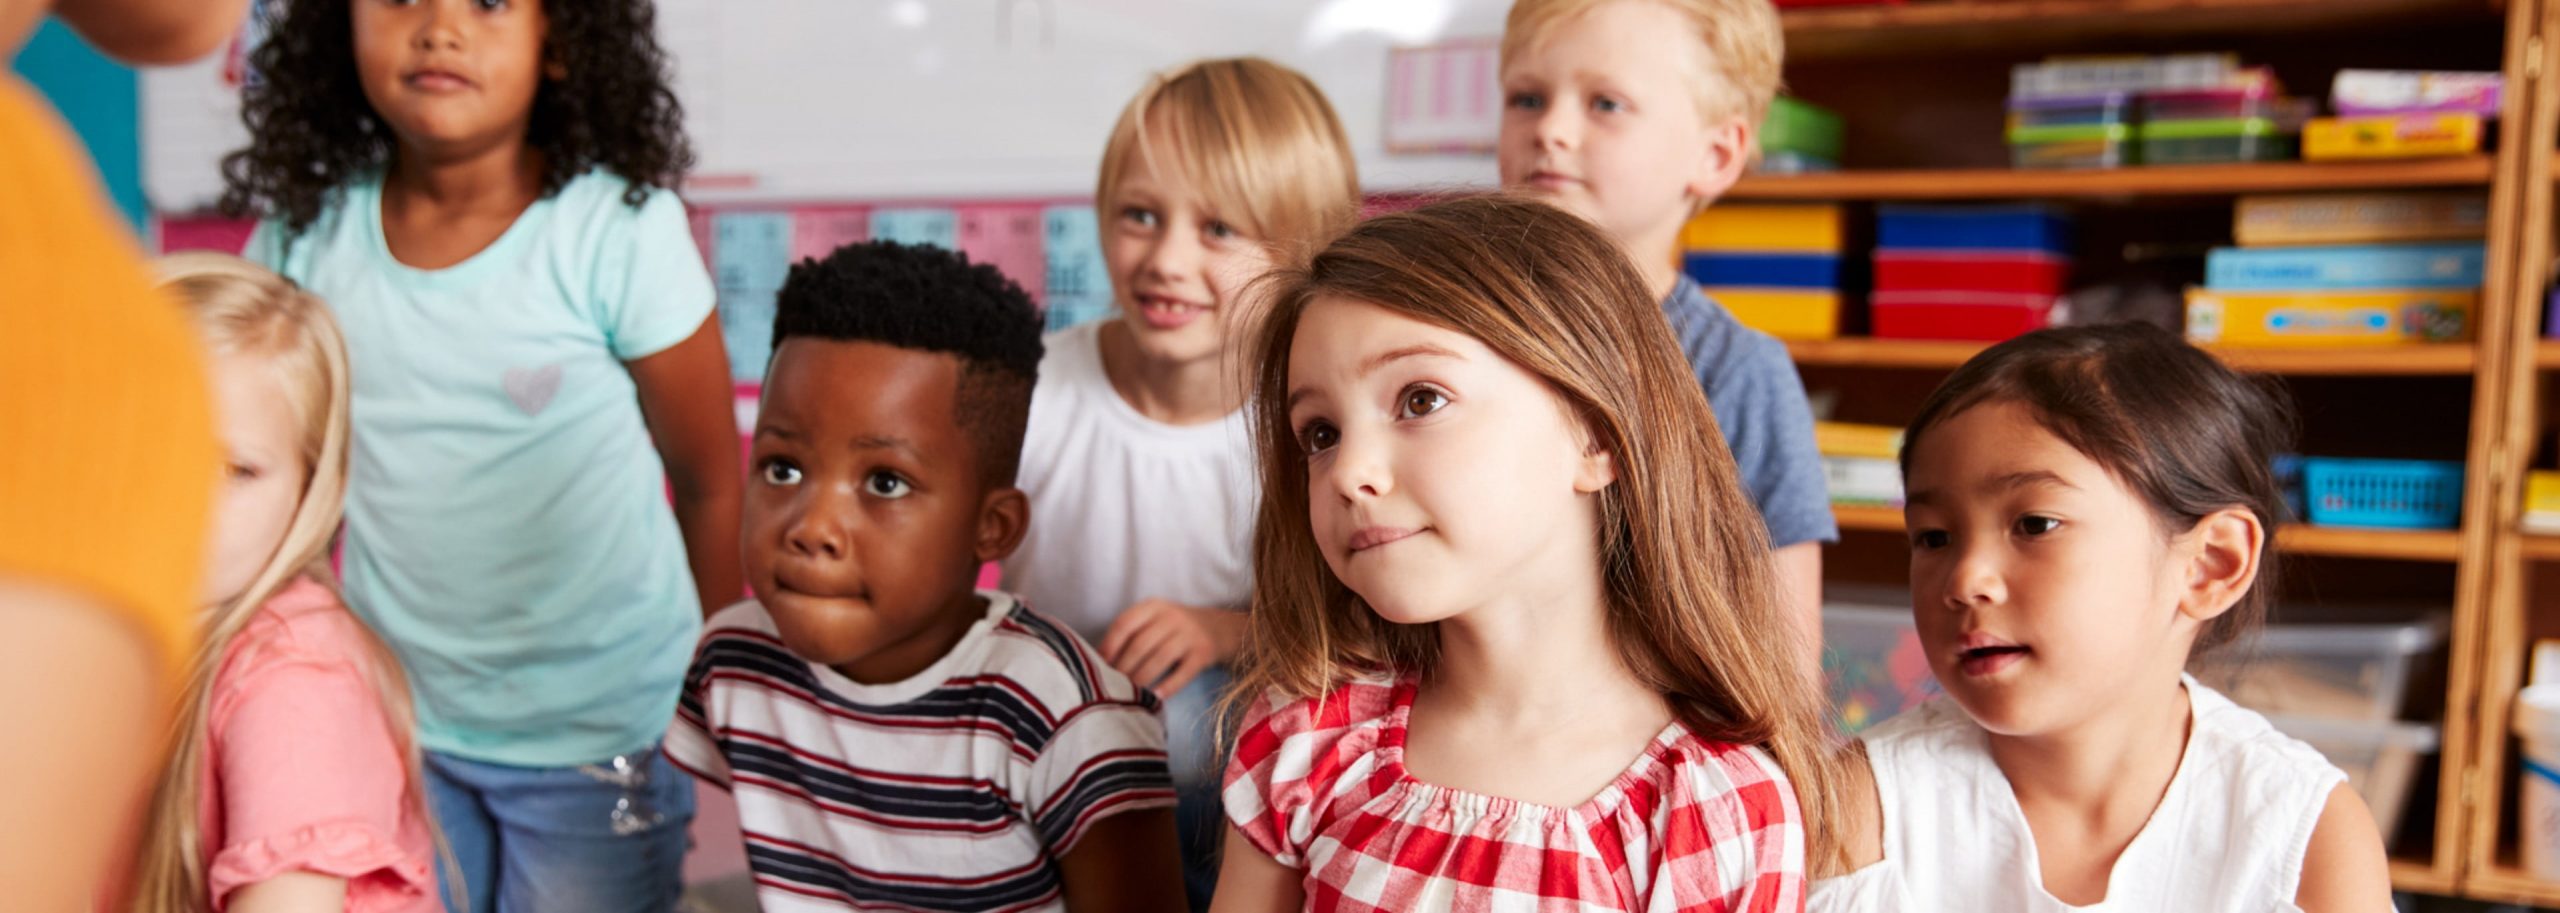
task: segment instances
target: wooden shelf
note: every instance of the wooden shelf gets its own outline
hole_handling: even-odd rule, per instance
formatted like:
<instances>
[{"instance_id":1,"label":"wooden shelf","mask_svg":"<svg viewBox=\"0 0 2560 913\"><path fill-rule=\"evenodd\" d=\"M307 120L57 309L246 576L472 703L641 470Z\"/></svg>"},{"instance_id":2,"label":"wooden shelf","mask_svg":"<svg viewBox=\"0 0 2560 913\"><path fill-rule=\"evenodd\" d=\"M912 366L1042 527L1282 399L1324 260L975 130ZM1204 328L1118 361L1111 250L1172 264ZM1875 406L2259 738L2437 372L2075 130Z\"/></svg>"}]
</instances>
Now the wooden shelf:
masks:
<instances>
[{"instance_id":1,"label":"wooden shelf","mask_svg":"<svg viewBox=\"0 0 2560 913\"><path fill-rule=\"evenodd\" d=\"M2536 344L2535 349L2535 360L2538 367L2546 369L2560 368L2560 341L2545 340Z\"/></svg>"},{"instance_id":2,"label":"wooden shelf","mask_svg":"<svg viewBox=\"0 0 2560 913\"><path fill-rule=\"evenodd\" d=\"M1950 53L1998 49L2032 50L2040 53L2138 37L2160 38L2244 34L2290 34L2311 30L2408 23L2436 23L2464 15L2491 21L2504 4L2490 0L2036 0L1915 0L1909 4L1800 9L1782 13L1790 62L1831 58Z\"/></svg>"},{"instance_id":3,"label":"wooden shelf","mask_svg":"<svg viewBox=\"0 0 2560 913\"><path fill-rule=\"evenodd\" d=\"M2464 895L2474 899L2506 903L2518 903L2541 907L2560 907L2560 882L2545 881L2528 873L2511 860L2501 860L2489 866L2469 873L2462 890ZM2398 873L2395 863L2395 887Z\"/></svg>"},{"instance_id":4,"label":"wooden shelf","mask_svg":"<svg viewBox=\"0 0 2560 913\"><path fill-rule=\"evenodd\" d=\"M2522 554L2527 560L2542 561L2560 560L2560 535L2541 534L2525 531L2519 533Z\"/></svg>"},{"instance_id":5,"label":"wooden shelf","mask_svg":"<svg viewBox=\"0 0 2560 913\"><path fill-rule=\"evenodd\" d=\"M2460 537L2457 531L2413 531L2312 526L2301 524L2285 524L2278 528L2278 547L2295 554L2425 561L2455 561L2460 555ZM1900 533L1905 529L1901 509L1835 505L1835 521L1843 531Z\"/></svg>"},{"instance_id":6,"label":"wooden shelf","mask_svg":"<svg viewBox=\"0 0 2560 913\"><path fill-rule=\"evenodd\" d=\"M2287 375L2403 376L2472 374L2477 360L2476 347L2466 344L2451 344L2357 349L2208 347L2211 351L2239 370ZM1791 355L1799 365L1828 367L1952 369L1987 347L1988 343L1858 338L1788 343Z\"/></svg>"},{"instance_id":7,"label":"wooden shelf","mask_svg":"<svg viewBox=\"0 0 2560 913\"><path fill-rule=\"evenodd\" d=\"M2373 163L2317 163L2289 162L2213 165L2160 166L2086 170L1955 169L1951 170L1872 170L1746 177L1723 196L1735 200L1927 200L2132 197L2139 196L2219 196L2271 192L2487 185L2495 169L2489 155ZM2043 3L2010 3L2018 7L2041 8Z\"/></svg>"},{"instance_id":8,"label":"wooden shelf","mask_svg":"<svg viewBox=\"0 0 2560 913\"><path fill-rule=\"evenodd\" d=\"M2450 896L2455 888L2455 879L2447 874L2440 873L2427 862L2412 859L2394 858L2389 861L2390 880L2395 891Z\"/></svg>"}]
</instances>

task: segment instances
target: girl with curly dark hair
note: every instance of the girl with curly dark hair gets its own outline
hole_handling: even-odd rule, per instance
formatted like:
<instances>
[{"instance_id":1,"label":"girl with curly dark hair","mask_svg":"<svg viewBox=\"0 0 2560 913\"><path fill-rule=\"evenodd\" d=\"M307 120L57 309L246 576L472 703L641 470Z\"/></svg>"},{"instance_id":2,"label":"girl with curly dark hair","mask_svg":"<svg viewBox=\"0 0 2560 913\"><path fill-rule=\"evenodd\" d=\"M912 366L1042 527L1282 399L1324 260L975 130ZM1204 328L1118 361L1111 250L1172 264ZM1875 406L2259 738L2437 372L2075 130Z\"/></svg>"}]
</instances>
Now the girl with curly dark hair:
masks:
<instances>
[{"instance_id":1,"label":"girl with curly dark hair","mask_svg":"<svg viewBox=\"0 0 2560 913\"><path fill-rule=\"evenodd\" d=\"M657 755L703 614L743 592L737 549L741 473L726 359L712 311L714 292L674 190L692 159L647 0L280 0L244 101L252 143L224 160L227 209L264 216L249 255L333 303L344 331L352 365L354 443L343 549L347 600L392 646L411 676L430 796L473 909L664 910L673 907L693 804L690 781Z\"/></svg>"}]
</instances>

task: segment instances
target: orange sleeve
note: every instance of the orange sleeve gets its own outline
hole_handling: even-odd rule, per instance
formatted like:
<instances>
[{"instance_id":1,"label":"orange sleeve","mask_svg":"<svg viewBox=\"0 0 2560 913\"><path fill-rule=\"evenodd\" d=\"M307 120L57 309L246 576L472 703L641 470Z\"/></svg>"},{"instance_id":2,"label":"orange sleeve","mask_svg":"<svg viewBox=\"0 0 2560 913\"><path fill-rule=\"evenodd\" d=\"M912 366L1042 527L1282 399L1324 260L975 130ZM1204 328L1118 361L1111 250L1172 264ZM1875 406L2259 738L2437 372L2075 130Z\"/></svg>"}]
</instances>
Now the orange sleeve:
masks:
<instances>
[{"instance_id":1,"label":"orange sleeve","mask_svg":"<svg viewBox=\"0 0 2560 913\"><path fill-rule=\"evenodd\" d=\"M156 293L133 238L110 219L104 193L64 129L22 83L0 73L0 497L0 571L92 595L131 619L174 673L191 658L196 597L207 538L210 502L219 471L204 362L194 332L179 309Z\"/></svg>"}]
</instances>

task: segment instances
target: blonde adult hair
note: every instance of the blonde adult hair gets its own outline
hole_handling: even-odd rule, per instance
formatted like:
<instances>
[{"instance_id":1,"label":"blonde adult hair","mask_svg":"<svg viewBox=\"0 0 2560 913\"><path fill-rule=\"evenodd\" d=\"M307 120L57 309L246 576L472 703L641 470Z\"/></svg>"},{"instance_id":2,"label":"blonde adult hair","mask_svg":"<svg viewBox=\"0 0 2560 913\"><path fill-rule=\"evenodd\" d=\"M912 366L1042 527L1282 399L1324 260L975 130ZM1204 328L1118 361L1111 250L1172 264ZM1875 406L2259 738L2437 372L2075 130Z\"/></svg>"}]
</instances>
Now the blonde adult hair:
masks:
<instances>
[{"instance_id":1,"label":"blonde adult hair","mask_svg":"<svg viewBox=\"0 0 2560 913\"><path fill-rule=\"evenodd\" d=\"M275 553L241 593L207 609L202 619L203 637L188 674L149 814L130 897L132 909L151 913L199 913L211 910L206 867L211 849L203 845L199 814L209 753L210 694L229 646L270 598L303 576L338 591L329 556L342 516L349 457L350 374L341 333L325 303L288 280L237 257L201 252L172 255L157 262L163 286L184 305L210 352L253 358L277 375L287 406L298 420L306 482L294 514ZM428 820L414 731L414 713L401 666L387 647L367 631L365 637L374 684L407 764L409 798L422 820Z\"/></svg>"},{"instance_id":2,"label":"blonde adult hair","mask_svg":"<svg viewBox=\"0 0 2560 913\"><path fill-rule=\"evenodd\" d=\"M1709 123L1742 116L1756 132L1781 84L1785 36L1777 11L1769 0L1516 0L1508 14L1499 53L1506 65L1527 48L1547 38L1559 26L1613 1L1655 3L1682 14L1700 41L1690 87L1703 120Z\"/></svg>"},{"instance_id":3,"label":"blonde adult hair","mask_svg":"<svg viewBox=\"0 0 2560 913\"><path fill-rule=\"evenodd\" d=\"M1815 876L1842 869L1839 785L1823 695L1802 665L1802 647L1775 580L1768 540L1706 399L1652 297L1620 247L1592 224L1534 199L1496 195L1457 199L1364 221L1299 268L1274 273L1269 312L1254 333L1252 432L1264 491L1254 541L1255 585L1241 678L1230 705L1273 692L1292 699L1323 695L1358 674L1429 674L1441 658L1437 624L1405 625L1384 620L1331 571L1308 524L1310 490L1306 456L1294 437L1287 410L1291 348L1303 312L1319 298L1356 301L1470 336L1549 384L1610 454L1618 478L1599 492L1600 526L1593 550L1607 588L1606 626L1626 669L1665 698L1679 720L1701 739L1763 747L1794 783Z\"/></svg>"},{"instance_id":4,"label":"blonde adult hair","mask_svg":"<svg viewBox=\"0 0 2560 913\"><path fill-rule=\"evenodd\" d=\"M1302 258L1358 220L1360 197L1355 160L1346 134L1321 89L1299 72L1259 57L1203 60L1153 77L1125 107L1104 148L1095 203L1106 221L1112 211L1121 175L1133 157L1183 177L1228 221L1250 237L1272 247L1281 262Z\"/></svg>"}]
</instances>

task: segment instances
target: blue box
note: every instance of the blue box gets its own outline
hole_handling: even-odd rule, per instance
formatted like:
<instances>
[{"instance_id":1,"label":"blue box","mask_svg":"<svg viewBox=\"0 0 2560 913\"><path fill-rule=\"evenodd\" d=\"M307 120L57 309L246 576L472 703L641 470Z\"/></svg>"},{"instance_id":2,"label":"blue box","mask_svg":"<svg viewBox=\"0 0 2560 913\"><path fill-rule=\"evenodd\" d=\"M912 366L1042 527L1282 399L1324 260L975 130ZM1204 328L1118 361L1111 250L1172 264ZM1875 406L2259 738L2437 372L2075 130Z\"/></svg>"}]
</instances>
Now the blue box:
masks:
<instances>
[{"instance_id":1,"label":"blue box","mask_svg":"<svg viewBox=\"0 0 2560 913\"><path fill-rule=\"evenodd\" d=\"M2065 256L2072 251L2068 220L2057 210L2039 204L1986 206L1879 206L1877 248L1888 250L2036 250Z\"/></svg>"},{"instance_id":2,"label":"blue box","mask_svg":"<svg viewBox=\"0 0 2560 913\"><path fill-rule=\"evenodd\" d=\"M2454 529L2459 528L2466 468L2461 462L2307 457L2302 462L2308 520L2313 524L2402 529Z\"/></svg>"},{"instance_id":3,"label":"blue box","mask_svg":"<svg viewBox=\"0 0 2560 913\"><path fill-rule=\"evenodd\" d=\"M2478 242L2256 249L2216 248L2208 254L2206 288L2222 291L2286 290L2475 288L2484 284L2485 246Z\"/></svg>"},{"instance_id":4,"label":"blue box","mask_svg":"<svg viewBox=\"0 0 2560 913\"><path fill-rule=\"evenodd\" d=\"M1829 254L1742 253L1692 251L1683 256L1683 269L1688 276L1703 286L1816 289L1836 289L1839 281L1839 258Z\"/></svg>"}]
</instances>

